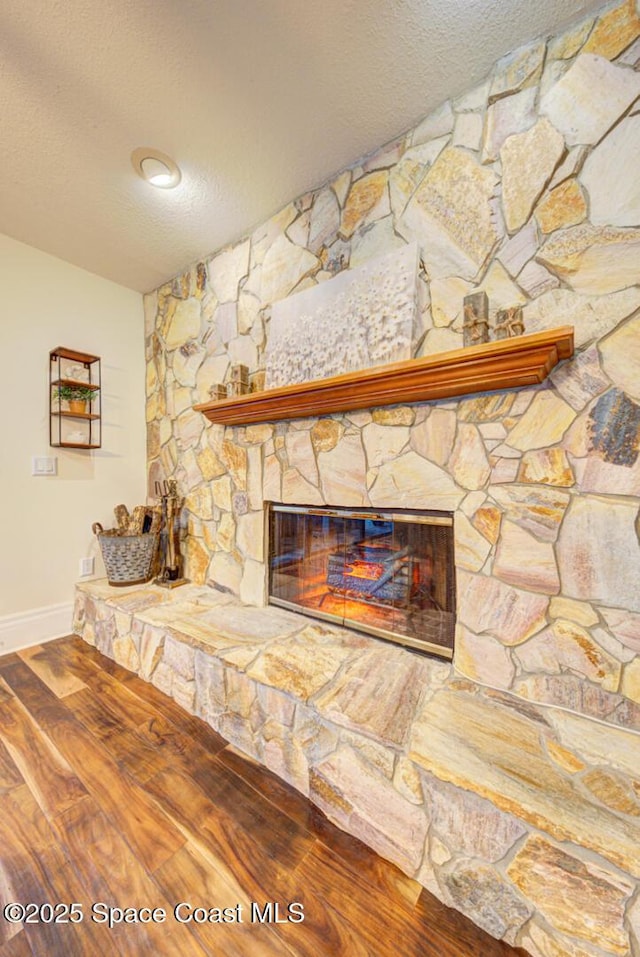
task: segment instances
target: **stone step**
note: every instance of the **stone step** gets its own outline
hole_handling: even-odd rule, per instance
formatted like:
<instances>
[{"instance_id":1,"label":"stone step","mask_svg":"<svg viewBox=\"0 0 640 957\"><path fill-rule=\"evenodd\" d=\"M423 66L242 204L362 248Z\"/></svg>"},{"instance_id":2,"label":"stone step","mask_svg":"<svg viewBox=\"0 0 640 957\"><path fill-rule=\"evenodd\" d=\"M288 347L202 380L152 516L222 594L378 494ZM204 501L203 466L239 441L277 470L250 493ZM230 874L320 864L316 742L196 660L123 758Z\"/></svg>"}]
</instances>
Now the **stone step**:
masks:
<instances>
[{"instance_id":1,"label":"stone step","mask_svg":"<svg viewBox=\"0 0 640 957\"><path fill-rule=\"evenodd\" d=\"M551 929L574 948L598 946L604 954L630 954L629 927L640 927L640 906L634 901L640 875L640 734L557 708L539 705L458 677L452 665L377 639L278 608L245 606L230 594L204 586L187 585L170 591L151 585L115 588L102 581L78 584L73 629L91 645L168 694L239 748L311 798L334 822L391 861L449 905L455 906L494 936L536 951L535 941Z\"/></svg>"}]
</instances>

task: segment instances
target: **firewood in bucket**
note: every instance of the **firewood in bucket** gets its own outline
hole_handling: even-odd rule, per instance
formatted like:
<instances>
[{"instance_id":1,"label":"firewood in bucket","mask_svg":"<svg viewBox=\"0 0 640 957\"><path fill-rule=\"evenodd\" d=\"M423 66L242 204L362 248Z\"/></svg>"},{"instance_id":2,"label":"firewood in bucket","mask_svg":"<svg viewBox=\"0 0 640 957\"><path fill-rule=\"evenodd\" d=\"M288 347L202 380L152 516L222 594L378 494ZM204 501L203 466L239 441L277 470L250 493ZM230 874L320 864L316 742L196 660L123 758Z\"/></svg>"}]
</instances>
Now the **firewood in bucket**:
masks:
<instances>
[{"instance_id":1,"label":"firewood in bucket","mask_svg":"<svg viewBox=\"0 0 640 957\"><path fill-rule=\"evenodd\" d=\"M132 535L137 535L142 534L144 530L145 520L148 510L146 506L141 505L135 507L132 515L130 516L127 530L127 534Z\"/></svg>"},{"instance_id":2,"label":"firewood in bucket","mask_svg":"<svg viewBox=\"0 0 640 957\"><path fill-rule=\"evenodd\" d=\"M125 534L128 528L130 517L127 507L123 504L119 504L114 508L114 513L116 520L116 526L121 534Z\"/></svg>"}]
</instances>

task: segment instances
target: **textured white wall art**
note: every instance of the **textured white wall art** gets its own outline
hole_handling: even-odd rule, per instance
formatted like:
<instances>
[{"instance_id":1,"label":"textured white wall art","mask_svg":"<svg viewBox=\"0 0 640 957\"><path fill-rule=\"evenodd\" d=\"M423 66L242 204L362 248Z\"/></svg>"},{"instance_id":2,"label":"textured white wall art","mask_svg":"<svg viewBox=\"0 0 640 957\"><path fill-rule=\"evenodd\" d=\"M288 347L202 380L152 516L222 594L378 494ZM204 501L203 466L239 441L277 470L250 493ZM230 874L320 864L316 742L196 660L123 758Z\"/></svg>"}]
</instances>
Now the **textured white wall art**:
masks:
<instances>
[{"instance_id":1,"label":"textured white wall art","mask_svg":"<svg viewBox=\"0 0 640 957\"><path fill-rule=\"evenodd\" d=\"M410 359L412 348L412 328L416 307L418 244L411 244L338 275L317 286L274 303L270 327L269 347L266 359L266 386L270 388L328 377L377 365Z\"/></svg>"}]
</instances>

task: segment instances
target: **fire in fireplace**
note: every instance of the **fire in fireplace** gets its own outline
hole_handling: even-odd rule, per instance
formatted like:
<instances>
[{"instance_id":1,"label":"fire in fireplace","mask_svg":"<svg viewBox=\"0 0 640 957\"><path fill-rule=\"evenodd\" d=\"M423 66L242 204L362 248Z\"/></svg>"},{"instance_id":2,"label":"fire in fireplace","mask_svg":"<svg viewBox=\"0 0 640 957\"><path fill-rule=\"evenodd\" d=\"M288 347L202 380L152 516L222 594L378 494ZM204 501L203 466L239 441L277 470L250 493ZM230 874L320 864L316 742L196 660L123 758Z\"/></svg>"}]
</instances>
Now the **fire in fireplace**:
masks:
<instances>
[{"instance_id":1,"label":"fire in fireplace","mask_svg":"<svg viewBox=\"0 0 640 957\"><path fill-rule=\"evenodd\" d=\"M455 575L453 551L453 515L445 512L396 510L382 513L372 509L317 508L271 503L269 510L269 599L271 603L343 624L413 648L448 658L452 658L455 617Z\"/></svg>"}]
</instances>

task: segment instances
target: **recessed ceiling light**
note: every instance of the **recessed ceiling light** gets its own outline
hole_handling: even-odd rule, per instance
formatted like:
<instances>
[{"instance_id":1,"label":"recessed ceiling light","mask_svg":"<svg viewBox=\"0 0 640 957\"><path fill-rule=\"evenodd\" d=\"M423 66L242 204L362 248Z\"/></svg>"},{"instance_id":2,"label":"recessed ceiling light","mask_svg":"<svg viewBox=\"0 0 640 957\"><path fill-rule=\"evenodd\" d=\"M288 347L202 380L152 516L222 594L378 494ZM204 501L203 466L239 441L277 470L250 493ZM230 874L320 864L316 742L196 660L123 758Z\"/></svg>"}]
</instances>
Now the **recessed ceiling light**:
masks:
<instances>
[{"instance_id":1,"label":"recessed ceiling light","mask_svg":"<svg viewBox=\"0 0 640 957\"><path fill-rule=\"evenodd\" d=\"M178 185L181 179L181 173L176 163L167 155L156 149L144 147L140 147L133 151L131 158L133 167L140 176L152 185L161 188L172 188Z\"/></svg>"}]
</instances>

